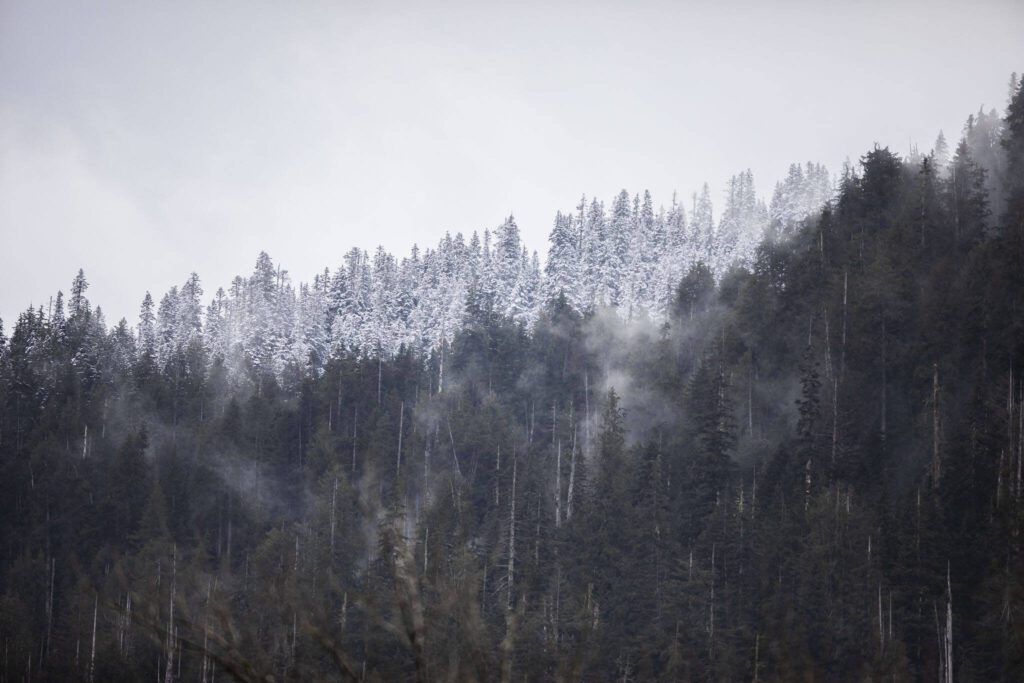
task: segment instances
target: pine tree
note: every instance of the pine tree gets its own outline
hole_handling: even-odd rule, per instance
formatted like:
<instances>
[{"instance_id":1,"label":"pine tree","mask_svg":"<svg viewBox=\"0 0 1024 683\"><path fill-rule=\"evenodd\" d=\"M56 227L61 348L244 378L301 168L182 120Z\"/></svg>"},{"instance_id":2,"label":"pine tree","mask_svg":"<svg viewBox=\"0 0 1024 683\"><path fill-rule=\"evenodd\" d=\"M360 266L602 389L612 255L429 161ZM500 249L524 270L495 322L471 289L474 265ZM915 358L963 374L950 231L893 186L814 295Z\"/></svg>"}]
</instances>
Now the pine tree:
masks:
<instances>
[{"instance_id":1,"label":"pine tree","mask_svg":"<svg viewBox=\"0 0 1024 683\"><path fill-rule=\"evenodd\" d=\"M550 244L547 261L545 265L545 301L550 302L563 295L567 303L575 310L579 312L583 311L583 302L580 289L581 281L581 272L580 267L581 257L573 223L573 217L559 212L556 216L553 228L549 237Z\"/></svg>"},{"instance_id":2,"label":"pine tree","mask_svg":"<svg viewBox=\"0 0 1024 683\"><path fill-rule=\"evenodd\" d=\"M157 330L156 337L156 345L158 364L163 370L170 363L176 347L178 315L177 307L179 302L179 295L177 287L173 286L162 298L157 312L156 325Z\"/></svg>"},{"instance_id":3,"label":"pine tree","mask_svg":"<svg viewBox=\"0 0 1024 683\"><path fill-rule=\"evenodd\" d=\"M935 170L938 174L942 174L945 170L950 161L949 156L948 144L942 131L940 130L933 147L932 153L933 163Z\"/></svg>"},{"instance_id":4,"label":"pine tree","mask_svg":"<svg viewBox=\"0 0 1024 683\"><path fill-rule=\"evenodd\" d=\"M70 317L77 323L79 319L90 316L90 305L85 295L88 288L89 284L85 277L83 270L80 268L72 283L71 292L71 297L69 301L70 311Z\"/></svg>"},{"instance_id":5,"label":"pine tree","mask_svg":"<svg viewBox=\"0 0 1024 683\"><path fill-rule=\"evenodd\" d=\"M732 454L736 446L737 434L729 374L724 357L724 350L720 344L716 344L714 350L703 358L689 385L688 406L693 421L694 437L698 445L687 474L695 502L693 507L696 517L689 522L691 530L710 509L717 497L721 495L733 469Z\"/></svg>"},{"instance_id":6,"label":"pine tree","mask_svg":"<svg viewBox=\"0 0 1024 683\"><path fill-rule=\"evenodd\" d=\"M179 300L176 306L177 322L175 334L175 346L185 348L195 339L200 338L202 331L202 312L201 299L203 292L198 275L193 272L179 291Z\"/></svg>"},{"instance_id":7,"label":"pine tree","mask_svg":"<svg viewBox=\"0 0 1024 683\"><path fill-rule=\"evenodd\" d=\"M584 310L589 310L598 305L607 305L610 300L605 275L608 269L607 232L606 218L603 204L593 198L586 213L581 232L582 272L584 283Z\"/></svg>"},{"instance_id":8,"label":"pine tree","mask_svg":"<svg viewBox=\"0 0 1024 683\"><path fill-rule=\"evenodd\" d=\"M699 196L695 193L693 197L693 209L691 213L691 239L693 254L691 261L695 263L702 262L711 267L713 263L715 239L715 232L712 203L708 184L704 183L702 190Z\"/></svg>"},{"instance_id":9,"label":"pine tree","mask_svg":"<svg viewBox=\"0 0 1024 683\"><path fill-rule=\"evenodd\" d=\"M1004 132L1001 143L1006 155L1006 180L1007 208L1003 223L1007 232L1020 238L1024 235L1024 86L1021 81L1017 87L1007 108L1004 126Z\"/></svg>"},{"instance_id":10,"label":"pine tree","mask_svg":"<svg viewBox=\"0 0 1024 683\"><path fill-rule=\"evenodd\" d=\"M688 269L690 258L685 210L674 193L671 206L665 216L659 216L658 221L664 247L659 251L660 255L655 265L654 282L652 286L652 310L657 318L666 320L673 305L677 286Z\"/></svg>"},{"instance_id":11,"label":"pine tree","mask_svg":"<svg viewBox=\"0 0 1024 683\"><path fill-rule=\"evenodd\" d=\"M494 276L495 297L494 304L495 308L500 311L508 311L511 305L513 292L519 280L523 266L522 261L522 247L519 230L513 216L510 215L496 231L495 253L492 258L492 264Z\"/></svg>"},{"instance_id":12,"label":"pine tree","mask_svg":"<svg viewBox=\"0 0 1024 683\"><path fill-rule=\"evenodd\" d=\"M989 209L989 205L985 182L986 172L972 160L966 140L962 140L950 165L950 173L948 189L948 201L954 221L954 237L957 244L970 245L977 243L985 236Z\"/></svg>"},{"instance_id":13,"label":"pine tree","mask_svg":"<svg viewBox=\"0 0 1024 683\"><path fill-rule=\"evenodd\" d=\"M632 213L629 194L624 188L617 196L613 204L602 246L603 250L600 266L600 279L603 295L601 303L612 306L617 306L623 302L628 272L629 250L632 239Z\"/></svg>"}]
</instances>

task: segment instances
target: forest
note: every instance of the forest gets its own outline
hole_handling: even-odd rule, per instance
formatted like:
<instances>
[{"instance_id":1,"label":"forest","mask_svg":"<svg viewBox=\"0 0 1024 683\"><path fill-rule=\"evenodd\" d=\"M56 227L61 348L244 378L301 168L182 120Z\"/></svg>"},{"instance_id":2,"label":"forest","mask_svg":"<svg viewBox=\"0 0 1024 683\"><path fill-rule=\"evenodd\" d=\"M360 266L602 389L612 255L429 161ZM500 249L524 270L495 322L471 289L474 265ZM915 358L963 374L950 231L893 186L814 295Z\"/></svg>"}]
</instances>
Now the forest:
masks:
<instances>
[{"instance_id":1,"label":"forest","mask_svg":"<svg viewBox=\"0 0 1024 683\"><path fill-rule=\"evenodd\" d=\"M26 310L0 338L0 681L110 681L559 681L1024 680L1024 87L1013 75L1006 110L971 114L953 151L941 135L928 153L873 147L833 177L819 164L794 164L765 204L748 170L732 178L716 221L709 189L657 211L649 193L619 193L608 205L592 198L555 217L545 264L521 242L514 217L480 236L446 235L437 246L402 258L352 249L339 267L298 286L267 254L205 304L198 274L156 300L146 292L137 322L108 325L80 270L68 291Z\"/></svg>"}]
</instances>

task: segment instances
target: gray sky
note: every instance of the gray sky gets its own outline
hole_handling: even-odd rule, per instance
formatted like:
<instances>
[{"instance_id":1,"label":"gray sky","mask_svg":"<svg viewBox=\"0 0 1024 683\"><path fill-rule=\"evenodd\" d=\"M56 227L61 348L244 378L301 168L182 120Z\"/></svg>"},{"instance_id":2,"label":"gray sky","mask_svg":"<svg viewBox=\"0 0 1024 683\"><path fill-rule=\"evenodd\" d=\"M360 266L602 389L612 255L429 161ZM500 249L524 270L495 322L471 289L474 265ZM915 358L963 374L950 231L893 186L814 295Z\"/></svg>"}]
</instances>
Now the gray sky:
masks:
<instances>
[{"instance_id":1,"label":"gray sky","mask_svg":"<svg viewBox=\"0 0 1024 683\"><path fill-rule=\"evenodd\" d=\"M196 270L209 296L237 273L249 273L259 250L265 249L300 281L339 262L352 245L406 253L413 242L432 246L445 230L469 232L495 226L512 210L530 247L543 253L555 210L573 208L582 193L608 199L620 188L652 190L656 202L669 203L674 188L687 198L706 178L719 202L726 177L749 166L764 196L792 161L820 160L835 172L845 157L856 158L875 141L905 153L911 140L927 150L941 127L952 140L970 111L1005 105L1009 72L1024 70L1024 2L807 2L543 3L425 2L241 3L20 1L0 0L0 313L9 334L17 312L67 286L79 266L91 281L90 299L104 307L110 323L125 315L133 325L145 289L158 296Z\"/></svg>"}]
</instances>

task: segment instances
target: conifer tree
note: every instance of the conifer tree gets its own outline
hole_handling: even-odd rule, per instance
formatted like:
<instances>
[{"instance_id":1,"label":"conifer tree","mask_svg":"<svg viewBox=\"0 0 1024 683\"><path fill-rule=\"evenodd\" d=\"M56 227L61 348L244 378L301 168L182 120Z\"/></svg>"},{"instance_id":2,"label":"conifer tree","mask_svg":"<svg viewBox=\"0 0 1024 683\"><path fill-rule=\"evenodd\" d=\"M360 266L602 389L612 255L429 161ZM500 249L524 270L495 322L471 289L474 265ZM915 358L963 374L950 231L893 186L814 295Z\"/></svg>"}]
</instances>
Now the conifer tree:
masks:
<instances>
[{"instance_id":1,"label":"conifer tree","mask_svg":"<svg viewBox=\"0 0 1024 683\"><path fill-rule=\"evenodd\" d=\"M556 216L553 228L549 237L550 245L547 260L545 265L546 283L545 299L550 302L555 300L560 296L564 296L568 304L577 312L583 309L580 289L580 265L581 257L576 236L574 230L573 217L559 212Z\"/></svg>"}]
</instances>

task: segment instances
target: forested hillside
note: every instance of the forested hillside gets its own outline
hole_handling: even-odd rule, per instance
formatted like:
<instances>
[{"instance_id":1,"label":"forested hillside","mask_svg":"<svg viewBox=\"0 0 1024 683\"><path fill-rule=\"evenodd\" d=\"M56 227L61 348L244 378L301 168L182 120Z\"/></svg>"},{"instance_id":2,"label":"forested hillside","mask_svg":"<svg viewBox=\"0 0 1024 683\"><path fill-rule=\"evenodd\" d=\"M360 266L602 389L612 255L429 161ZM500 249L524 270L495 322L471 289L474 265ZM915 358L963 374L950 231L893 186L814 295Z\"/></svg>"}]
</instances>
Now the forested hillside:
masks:
<instances>
[{"instance_id":1,"label":"forested hillside","mask_svg":"<svg viewBox=\"0 0 1024 683\"><path fill-rule=\"evenodd\" d=\"M205 308L197 275L156 301L146 294L138 324L107 327L80 271L67 295L26 311L0 340L0 680L503 680L1023 680L1024 668L1024 91L1014 77L1007 112L972 115L952 153L941 136L930 153L902 156L875 146L832 181L821 165L794 165L767 205L757 197L749 171L732 179L720 219L713 217L709 190L658 212L649 195L619 194L609 206L587 199L555 220L546 264L526 251L511 217L492 234L445 237L437 247L405 258L351 251L342 267L297 287L265 254Z\"/></svg>"}]
</instances>

